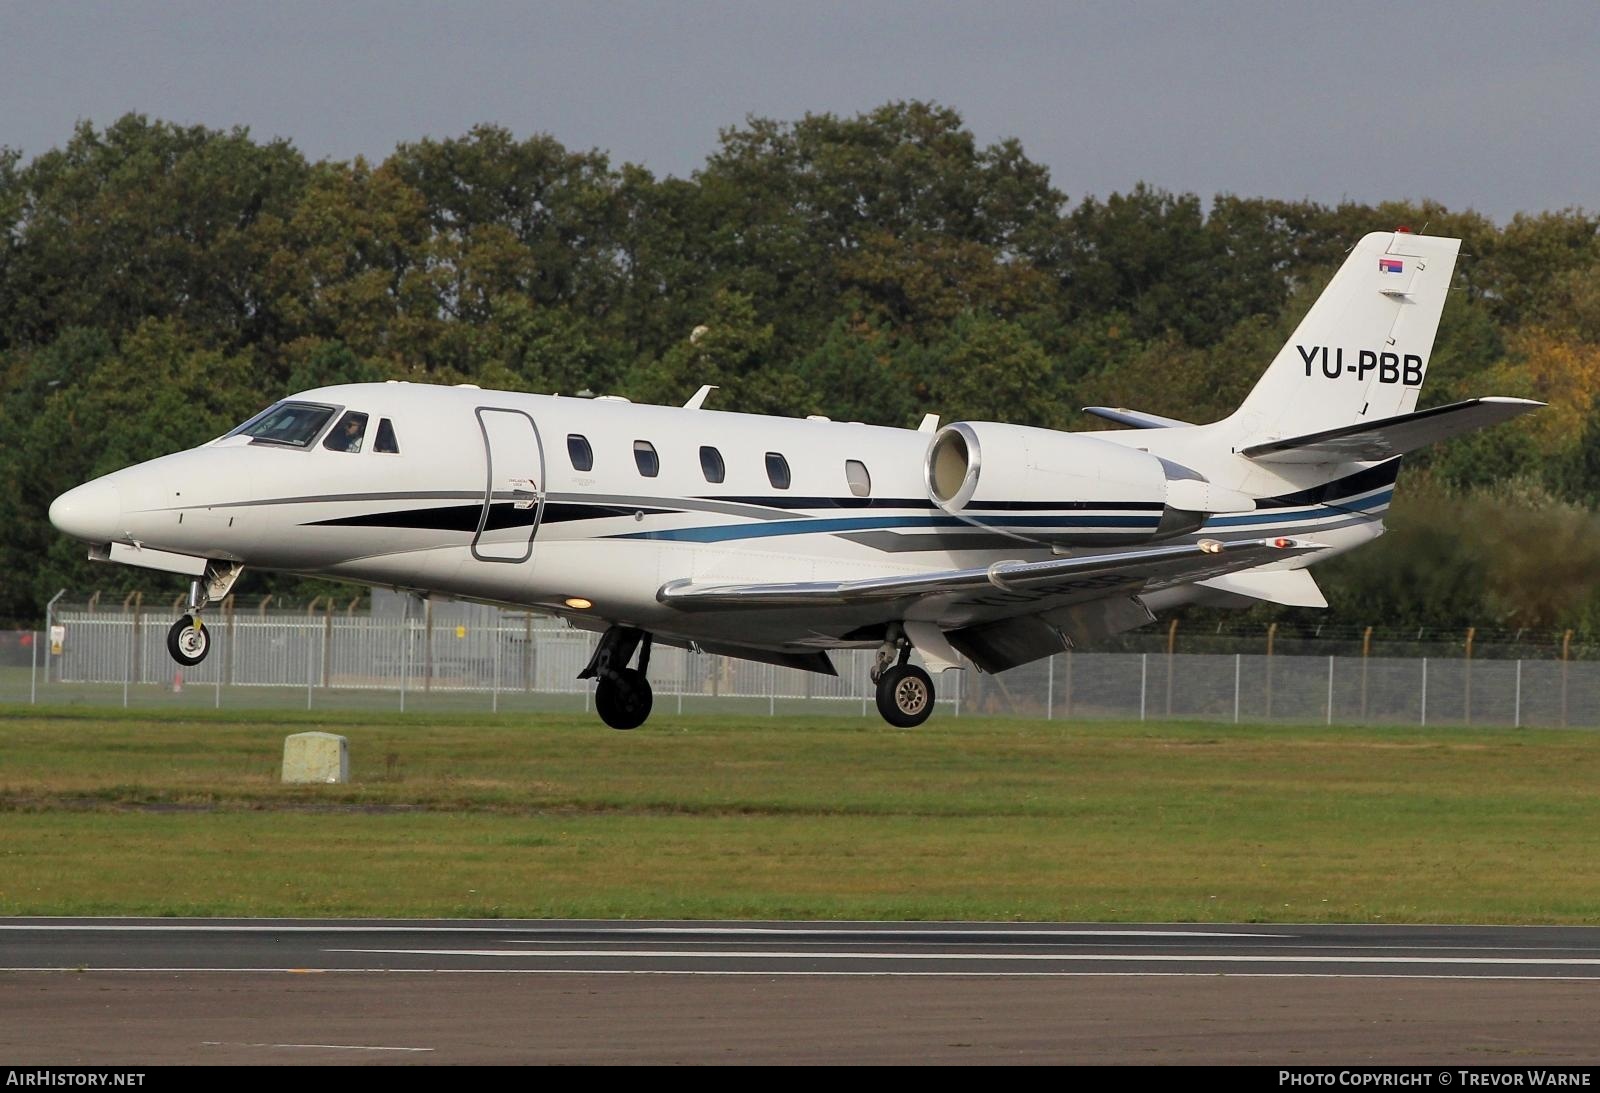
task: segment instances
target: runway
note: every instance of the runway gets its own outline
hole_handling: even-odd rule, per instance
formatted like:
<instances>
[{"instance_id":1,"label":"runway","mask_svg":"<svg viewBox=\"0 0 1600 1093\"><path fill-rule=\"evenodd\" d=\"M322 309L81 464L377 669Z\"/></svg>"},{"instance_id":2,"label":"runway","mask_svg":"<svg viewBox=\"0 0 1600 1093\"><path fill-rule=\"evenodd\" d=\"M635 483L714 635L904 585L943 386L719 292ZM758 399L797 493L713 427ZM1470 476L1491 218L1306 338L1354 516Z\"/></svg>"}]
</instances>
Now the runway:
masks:
<instances>
[{"instance_id":1,"label":"runway","mask_svg":"<svg viewBox=\"0 0 1600 1093\"><path fill-rule=\"evenodd\" d=\"M950 923L582 922L0 919L0 1059L8 1063L917 1062L1593 1063L1600 1052L1600 929L1559 927L1132 925Z\"/></svg>"}]
</instances>

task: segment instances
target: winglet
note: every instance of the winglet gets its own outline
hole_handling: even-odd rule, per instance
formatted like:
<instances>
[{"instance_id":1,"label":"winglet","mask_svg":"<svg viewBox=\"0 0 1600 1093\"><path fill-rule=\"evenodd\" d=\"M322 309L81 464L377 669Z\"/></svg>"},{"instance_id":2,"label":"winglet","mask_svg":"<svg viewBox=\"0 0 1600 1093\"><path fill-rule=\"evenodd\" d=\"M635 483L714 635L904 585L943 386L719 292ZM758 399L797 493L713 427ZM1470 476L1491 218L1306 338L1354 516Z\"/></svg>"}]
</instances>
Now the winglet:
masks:
<instances>
[{"instance_id":1,"label":"winglet","mask_svg":"<svg viewBox=\"0 0 1600 1093\"><path fill-rule=\"evenodd\" d=\"M940 415L929 413L924 416L917 429L918 432L927 433L934 433L938 428L940 420Z\"/></svg>"}]
</instances>

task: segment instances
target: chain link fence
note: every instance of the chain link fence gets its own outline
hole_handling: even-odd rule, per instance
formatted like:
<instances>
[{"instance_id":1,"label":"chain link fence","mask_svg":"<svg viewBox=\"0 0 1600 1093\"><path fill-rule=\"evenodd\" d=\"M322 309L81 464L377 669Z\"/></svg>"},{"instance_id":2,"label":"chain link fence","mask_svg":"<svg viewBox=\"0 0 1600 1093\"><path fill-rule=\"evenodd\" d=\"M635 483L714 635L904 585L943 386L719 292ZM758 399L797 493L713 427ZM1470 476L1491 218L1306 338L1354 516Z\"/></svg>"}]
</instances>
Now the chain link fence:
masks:
<instances>
[{"instance_id":1,"label":"chain link fence","mask_svg":"<svg viewBox=\"0 0 1600 1093\"><path fill-rule=\"evenodd\" d=\"M413 618L404 612L211 612L211 653L201 665L180 669L166 653L166 613L54 607L45 632L7 632L0 644L0 702L170 707L526 711L588 709L593 685L577 679L598 637L549 619L472 607L424 605ZM936 679L943 714L1063 719L1186 719L1375 724L1600 727L1600 663L1574 660L1138 652L1080 652L1061 655L990 677L969 670ZM868 649L835 653L836 677L657 646L649 670L658 712L875 716L869 675L873 654Z\"/></svg>"}]
</instances>

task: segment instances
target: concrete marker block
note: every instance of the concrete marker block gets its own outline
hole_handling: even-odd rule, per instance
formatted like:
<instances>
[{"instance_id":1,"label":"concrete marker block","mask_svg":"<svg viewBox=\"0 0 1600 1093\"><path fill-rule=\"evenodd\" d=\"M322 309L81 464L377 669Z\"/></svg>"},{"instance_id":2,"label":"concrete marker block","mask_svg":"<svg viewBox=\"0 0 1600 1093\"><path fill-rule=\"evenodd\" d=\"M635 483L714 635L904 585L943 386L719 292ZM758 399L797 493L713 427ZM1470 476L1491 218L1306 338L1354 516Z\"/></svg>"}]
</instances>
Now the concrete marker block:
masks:
<instances>
[{"instance_id":1,"label":"concrete marker block","mask_svg":"<svg viewBox=\"0 0 1600 1093\"><path fill-rule=\"evenodd\" d=\"M281 779L283 783L343 784L348 782L348 740L342 736L324 732L305 732L286 736Z\"/></svg>"}]
</instances>

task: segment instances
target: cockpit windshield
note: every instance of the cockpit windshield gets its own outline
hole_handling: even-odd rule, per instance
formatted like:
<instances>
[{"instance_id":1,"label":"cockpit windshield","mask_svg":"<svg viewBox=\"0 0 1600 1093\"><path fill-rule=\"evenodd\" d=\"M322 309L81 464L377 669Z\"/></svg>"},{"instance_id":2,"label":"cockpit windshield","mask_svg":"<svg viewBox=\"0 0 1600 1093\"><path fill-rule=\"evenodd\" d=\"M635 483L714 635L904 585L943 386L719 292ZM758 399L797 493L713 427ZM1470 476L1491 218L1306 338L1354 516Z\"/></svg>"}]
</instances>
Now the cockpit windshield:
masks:
<instances>
[{"instance_id":1,"label":"cockpit windshield","mask_svg":"<svg viewBox=\"0 0 1600 1093\"><path fill-rule=\"evenodd\" d=\"M308 448L336 411L336 407L300 402L283 402L270 407L226 435L233 436L241 435L251 437L253 443L279 444L299 448Z\"/></svg>"}]
</instances>

